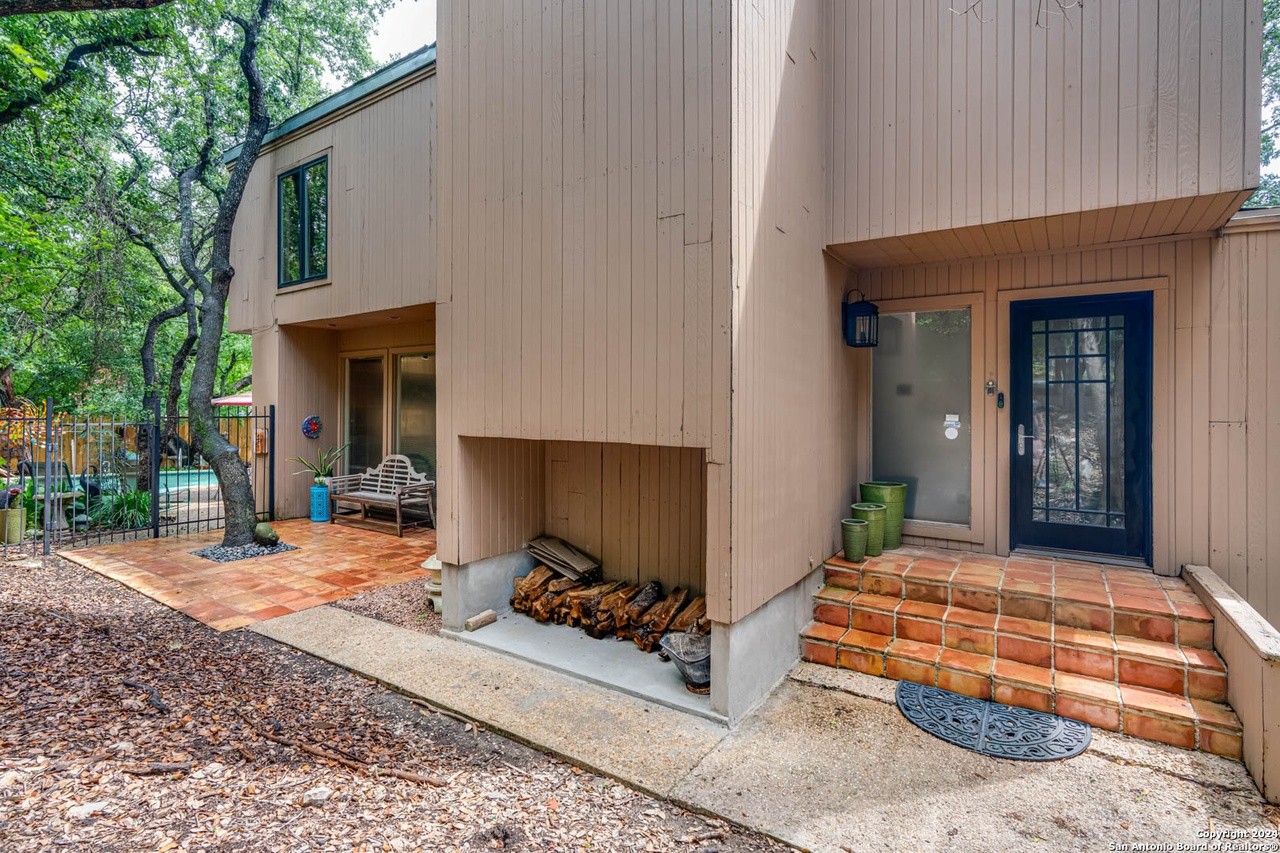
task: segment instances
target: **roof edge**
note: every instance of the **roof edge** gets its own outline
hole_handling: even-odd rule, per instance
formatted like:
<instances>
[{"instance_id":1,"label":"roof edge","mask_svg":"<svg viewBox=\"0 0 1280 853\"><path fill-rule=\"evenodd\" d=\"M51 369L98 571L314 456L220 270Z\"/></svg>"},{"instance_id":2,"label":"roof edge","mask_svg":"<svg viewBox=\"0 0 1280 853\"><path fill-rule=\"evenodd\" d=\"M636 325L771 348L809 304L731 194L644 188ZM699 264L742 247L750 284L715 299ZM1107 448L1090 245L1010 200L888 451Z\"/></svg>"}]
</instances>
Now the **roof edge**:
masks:
<instances>
[{"instance_id":1,"label":"roof edge","mask_svg":"<svg viewBox=\"0 0 1280 853\"><path fill-rule=\"evenodd\" d=\"M264 147L281 138L298 132L318 122L322 119L367 98L417 72L434 66L436 61L436 43L433 42L403 57L309 107L289 117L268 131L261 142ZM229 165L239 158L243 144L239 144L227 150L222 157L223 165Z\"/></svg>"}]
</instances>

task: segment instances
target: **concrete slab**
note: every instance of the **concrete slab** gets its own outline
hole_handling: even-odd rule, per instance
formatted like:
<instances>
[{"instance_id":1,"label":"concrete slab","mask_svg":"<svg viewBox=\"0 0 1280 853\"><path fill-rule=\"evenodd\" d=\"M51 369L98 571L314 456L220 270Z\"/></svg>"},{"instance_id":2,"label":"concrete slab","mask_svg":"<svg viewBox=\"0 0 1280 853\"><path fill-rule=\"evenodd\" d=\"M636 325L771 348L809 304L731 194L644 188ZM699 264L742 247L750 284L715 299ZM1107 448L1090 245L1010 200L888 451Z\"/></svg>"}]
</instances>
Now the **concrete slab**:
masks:
<instances>
[{"instance_id":1,"label":"concrete slab","mask_svg":"<svg viewBox=\"0 0 1280 853\"><path fill-rule=\"evenodd\" d=\"M732 732L710 721L466 643L424 635L326 606L260 623L252 629L487 725L503 734L682 805L714 814L801 847L819 851L930 849L997 851L1044 841L1049 849L1131 849L1138 844L1204 843L1204 832L1246 832L1250 840L1272 843L1276 820L1239 762L1097 731L1090 749L1075 759L1041 764L993 759L942 742L908 723L891 703L894 682L803 664Z\"/></svg>"},{"instance_id":2,"label":"concrete slab","mask_svg":"<svg viewBox=\"0 0 1280 853\"><path fill-rule=\"evenodd\" d=\"M479 722L500 733L659 796L666 796L727 733L727 729L710 721L449 639L433 637L327 606L319 607L257 624L252 630Z\"/></svg>"},{"instance_id":3,"label":"concrete slab","mask_svg":"<svg viewBox=\"0 0 1280 853\"><path fill-rule=\"evenodd\" d=\"M710 697L689 692L673 663L662 661L657 654L646 654L629 642L593 639L578 629L569 626L538 622L524 615L510 613L499 616L497 622L473 632L444 631L450 638L509 655L655 703L708 718L723 725L727 720L711 710Z\"/></svg>"},{"instance_id":4,"label":"concrete slab","mask_svg":"<svg viewBox=\"0 0 1280 853\"><path fill-rule=\"evenodd\" d=\"M978 851L1020 849L1030 842L1047 842L1047 849L1124 849L1110 843L1198 842L1197 833L1210 827L1268 830L1265 806L1240 764L1211 756L1156 746L1142 752L1157 754L1179 769L1148 767L1107 754L1115 743L1135 740L1098 733L1099 746L1072 760L1039 764L987 758L940 741L907 722L892 705L834 689L814 687L789 679L729 736L674 790L676 800L725 816L796 845L817 850L860 850L947 849Z\"/></svg>"}]
</instances>

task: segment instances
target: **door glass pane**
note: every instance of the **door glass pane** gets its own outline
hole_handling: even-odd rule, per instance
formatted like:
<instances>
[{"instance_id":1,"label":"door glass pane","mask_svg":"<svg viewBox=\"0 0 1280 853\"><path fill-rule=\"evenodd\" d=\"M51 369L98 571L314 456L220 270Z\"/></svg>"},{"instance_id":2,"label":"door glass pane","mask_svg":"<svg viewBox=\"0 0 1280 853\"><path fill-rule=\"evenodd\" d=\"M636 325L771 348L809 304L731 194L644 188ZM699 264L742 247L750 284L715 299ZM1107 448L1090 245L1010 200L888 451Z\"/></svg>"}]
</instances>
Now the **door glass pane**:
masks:
<instances>
[{"instance_id":1,"label":"door glass pane","mask_svg":"<svg viewBox=\"0 0 1280 853\"><path fill-rule=\"evenodd\" d=\"M383 459L383 360L379 357L355 358L347 360L347 412L345 436L350 445L346 454L348 473L359 473L378 464Z\"/></svg>"},{"instance_id":2,"label":"door glass pane","mask_svg":"<svg viewBox=\"0 0 1280 853\"><path fill-rule=\"evenodd\" d=\"M396 452L409 457L415 469L433 479L436 474L436 413L435 358L430 354L398 355L397 373Z\"/></svg>"},{"instance_id":3,"label":"door glass pane","mask_svg":"<svg viewBox=\"0 0 1280 853\"><path fill-rule=\"evenodd\" d=\"M1034 323L1031 328L1032 439L1030 443L1032 519L1072 525L1124 527L1123 330L1115 317L1099 316L1050 320L1047 329Z\"/></svg>"},{"instance_id":4,"label":"door glass pane","mask_svg":"<svg viewBox=\"0 0 1280 853\"><path fill-rule=\"evenodd\" d=\"M909 485L906 516L911 519L964 524L970 521L971 485L971 321L969 308L881 315L879 343L872 356L872 470L874 479L903 482Z\"/></svg>"}]
</instances>

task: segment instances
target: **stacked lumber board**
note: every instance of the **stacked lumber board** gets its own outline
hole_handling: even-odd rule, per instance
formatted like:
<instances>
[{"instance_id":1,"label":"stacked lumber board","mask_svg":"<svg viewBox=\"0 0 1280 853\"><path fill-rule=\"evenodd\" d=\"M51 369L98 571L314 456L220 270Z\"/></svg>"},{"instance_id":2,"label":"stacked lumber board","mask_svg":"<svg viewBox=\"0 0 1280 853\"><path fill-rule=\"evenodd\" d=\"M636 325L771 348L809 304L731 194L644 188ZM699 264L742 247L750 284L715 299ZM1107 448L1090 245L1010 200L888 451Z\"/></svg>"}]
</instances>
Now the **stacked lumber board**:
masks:
<instances>
[{"instance_id":1,"label":"stacked lumber board","mask_svg":"<svg viewBox=\"0 0 1280 853\"><path fill-rule=\"evenodd\" d=\"M710 623L706 616L706 597L690 597L688 589L677 587L666 593L658 580L640 586L619 581L605 582L564 577L545 565L539 565L527 575L515 579L511 605L515 611L527 614L539 622L550 622L582 628L588 635L600 639L610 636L634 642L636 646L646 652L653 652L666 632L710 633Z\"/></svg>"}]
</instances>

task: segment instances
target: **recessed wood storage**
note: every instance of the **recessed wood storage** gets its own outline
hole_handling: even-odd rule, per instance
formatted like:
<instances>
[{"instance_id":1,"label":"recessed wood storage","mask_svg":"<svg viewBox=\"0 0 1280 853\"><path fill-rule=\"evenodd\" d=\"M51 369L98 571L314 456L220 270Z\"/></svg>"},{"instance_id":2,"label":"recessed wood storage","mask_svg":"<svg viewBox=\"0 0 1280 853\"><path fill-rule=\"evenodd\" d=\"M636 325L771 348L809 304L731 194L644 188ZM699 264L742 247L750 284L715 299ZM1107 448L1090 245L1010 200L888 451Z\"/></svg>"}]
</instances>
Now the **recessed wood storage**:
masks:
<instances>
[{"instance_id":1,"label":"recessed wood storage","mask_svg":"<svg viewBox=\"0 0 1280 853\"><path fill-rule=\"evenodd\" d=\"M563 577L541 564L527 575L515 579L511 604L515 611L528 614L538 621L579 627L597 639L613 636L634 641L637 647L646 652L655 651L663 634L669 631L709 633L705 598L701 596L691 598L687 589L678 586L665 594L661 582L654 580L643 585L629 584L623 581L574 581Z\"/></svg>"}]
</instances>

